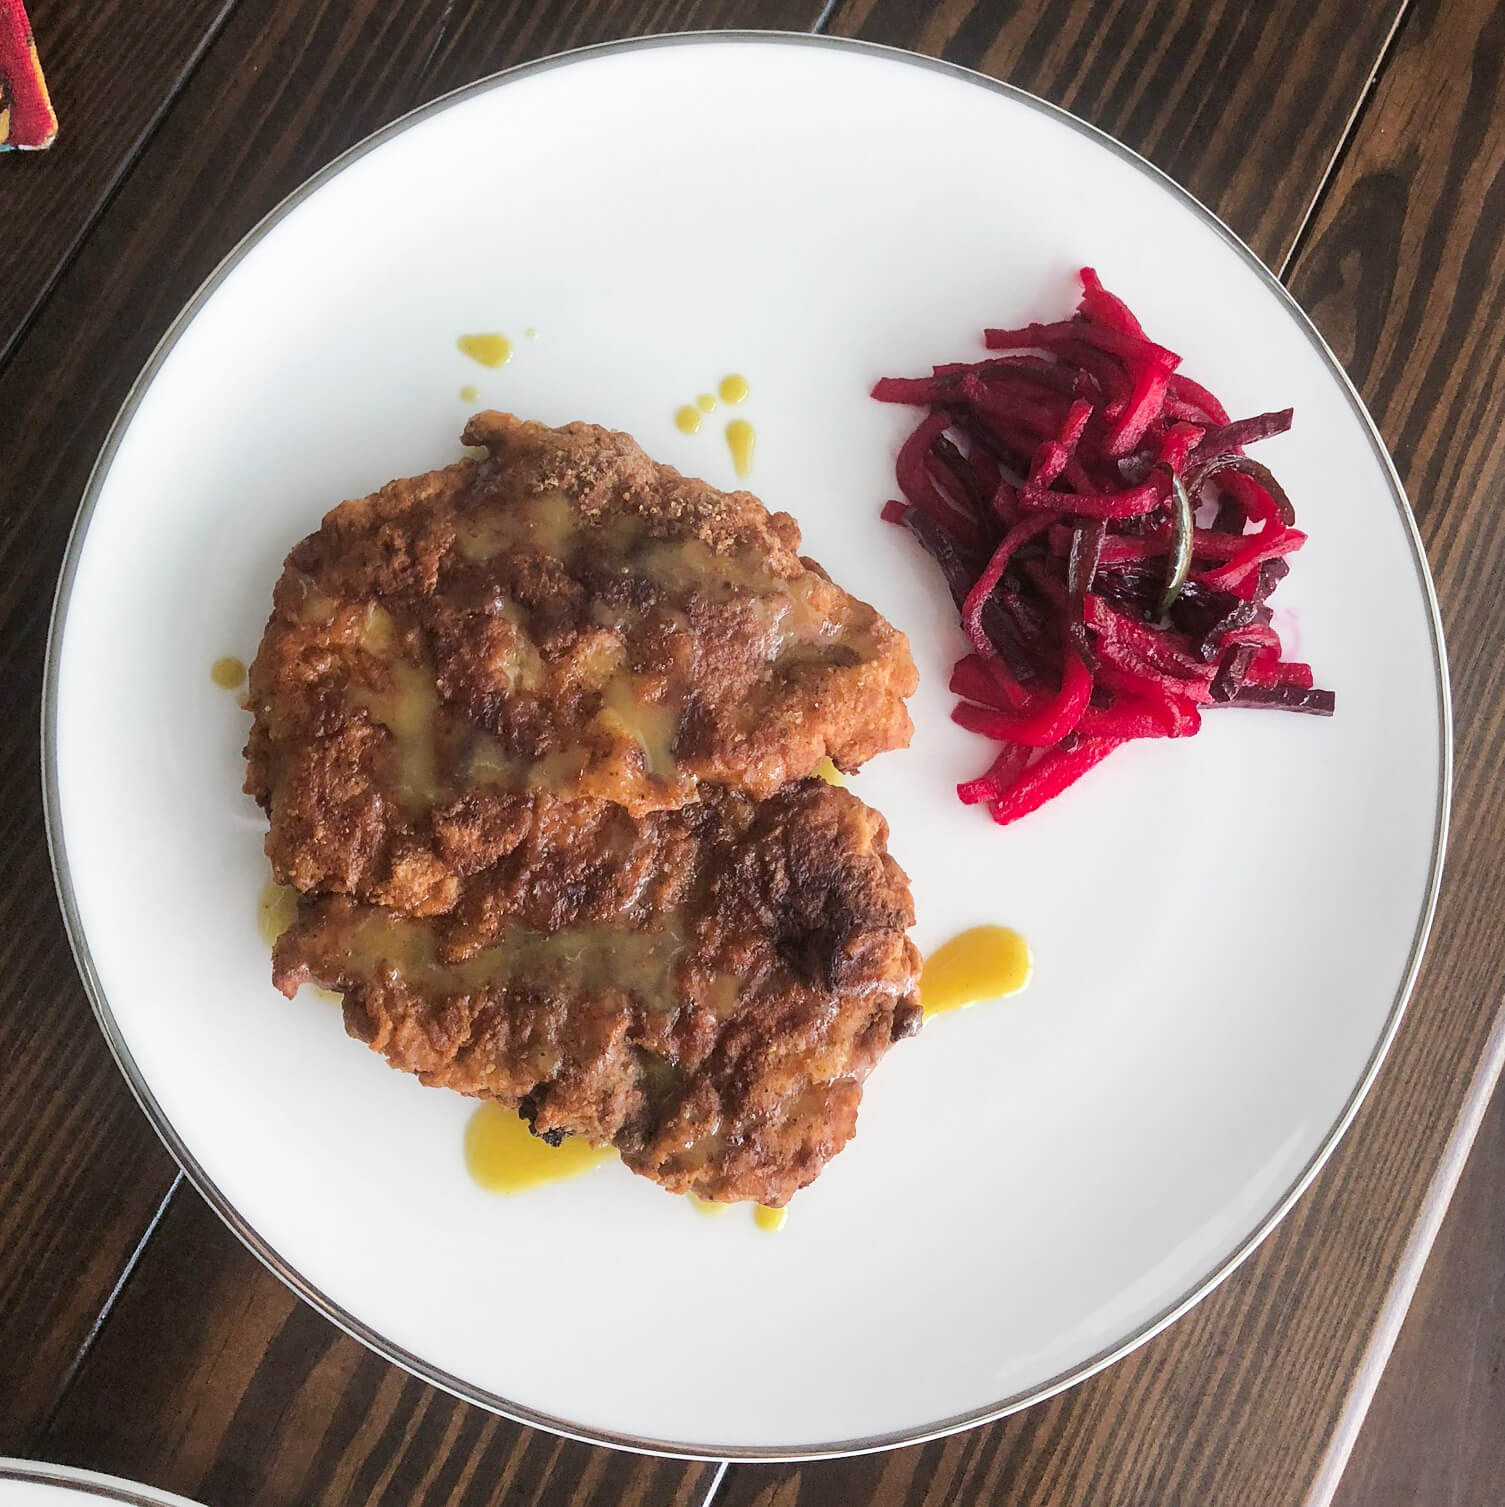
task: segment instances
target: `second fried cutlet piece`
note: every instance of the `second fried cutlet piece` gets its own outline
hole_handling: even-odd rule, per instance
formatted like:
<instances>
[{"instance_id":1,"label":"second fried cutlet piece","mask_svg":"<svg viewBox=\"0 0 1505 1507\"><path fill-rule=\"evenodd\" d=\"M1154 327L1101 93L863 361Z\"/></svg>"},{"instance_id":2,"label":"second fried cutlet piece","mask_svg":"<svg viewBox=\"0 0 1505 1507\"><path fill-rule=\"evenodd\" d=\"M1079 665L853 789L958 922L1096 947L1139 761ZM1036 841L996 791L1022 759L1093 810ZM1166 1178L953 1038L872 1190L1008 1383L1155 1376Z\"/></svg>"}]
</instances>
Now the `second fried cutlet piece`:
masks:
<instances>
[{"instance_id":1,"label":"second fried cutlet piece","mask_svg":"<svg viewBox=\"0 0 1505 1507\"><path fill-rule=\"evenodd\" d=\"M519 1108L539 1134L615 1146L629 1167L678 1192L779 1205L812 1180L853 1134L863 1080L891 1043L919 1027L919 955L906 933L914 914L906 877L886 851L886 822L849 793L809 779L760 802L709 786L698 804L637 817L601 801L563 802L546 795L514 797L522 811L505 852L468 878L454 913L425 921L338 897L306 900L274 951L274 977L288 995L307 979L343 992L346 1029L425 1082Z\"/></svg>"},{"instance_id":2,"label":"second fried cutlet piece","mask_svg":"<svg viewBox=\"0 0 1505 1507\"><path fill-rule=\"evenodd\" d=\"M904 701L917 681L905 637L798 554L798 526L745 493L726 494L650 461L628 436L578 423L556 430L492 412L472 418L464 437L489 453L340 505L289 556L251 675L247 788L270 813L269 853L279 876L305 890L323 887L381 900L394 855L430 850L429 816L475 786L612 800L636 815L693 801L702 780L765 795L811 772L824 755L848 771L911 737Z\"/></svg>"}]
</instances>

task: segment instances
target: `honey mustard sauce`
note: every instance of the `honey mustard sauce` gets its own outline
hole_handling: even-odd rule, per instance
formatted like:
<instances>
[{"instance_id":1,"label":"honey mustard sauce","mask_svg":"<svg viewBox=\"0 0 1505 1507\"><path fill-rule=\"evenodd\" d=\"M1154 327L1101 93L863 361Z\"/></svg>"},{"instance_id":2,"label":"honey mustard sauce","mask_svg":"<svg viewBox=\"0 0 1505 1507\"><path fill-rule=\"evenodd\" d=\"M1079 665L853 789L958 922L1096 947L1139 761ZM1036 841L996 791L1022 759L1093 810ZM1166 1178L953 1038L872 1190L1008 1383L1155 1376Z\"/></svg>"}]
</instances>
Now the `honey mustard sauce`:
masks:
<instances>
[{"instance_id":1,"label":"honey mustard sauce","mask_svg":"<svg viewBox=\"0 0 1505 1507\"><path fill-rule=\"evenodd\" d=\"M365 707L372 717L386 726L394 738L397 760L396 793L401 801L414 808L430 806L441 793L436 771L434 727L439 703L434 676L398 658L386 664L388 683L379 689L362 683L353 683L347 692L353 704Z\"/></svg>"},{"instance_id":2,"label":"honey mustard sauce","mask_svg":"<svg viewBox=\"0 0 1505 1507\"><path fill-rule=\"evenodd\" d=\"M776 1233L783 1229L787 1220L788 1208L776 1208L755 1204L752 1211L754 1223L759 1230L769 1233ZM685 1196L696 1213L708 1216L717 1216L727 1213L734 1205L729 1203L703 1199L692 1193Z\"/></svg>"},{"instance_id":3,"label":"honey mustard sauce","mask_svg":"<svg viewBox=\"0 0 1505 1507\"><path fill-rule=\"evenodd\" d=\"M822 759L813 772L819 778L828 784L839 787L844 787L848 784L847 776L835 766L830 757L826 756Z\"/></svg>"},{"instance_id":4,"label":"honey mustard sauce","mask_svg":"<svg viewBox=\"0 0 1505 1507\"><path fill-rule=\"evenodd\" d=\"M293 923L299 893L294 887L277 883L274 879L268 879L260 894L257 911L259 932L268 947L273 946L284 931Z\"/></svg>"},{"instance_id":5,"label":"honey mustard sauce","mask_svg":"<svg viewBox=\"0 0 1505 1507\"><path fill-rule=\"evenodd\" d=\"M473 403L477 401L478 397L478 390L474 385L466 384L460 388L459 393L460 400L467 403Z\"/></svg>"},{"instance_id":6,"label":"honey mustard sauce","mask_svg":"<svg viewBox=\"0 0 1505 1507\"><path fill-rule=\"evenodd\" d=\"M611 1159L616 1153L608 1148L597 1147L575 1137L568 1137L557 1147L532 1134L522 1117L495 1101L483 1101L471 1115L465 1133L465 1159L472 1178L489 1193L515 1193L578 1176Z\"/></svg>"},{"instance_id":7,"label":"honey mustard sauce","mask_svg":"<svg viewBox=\"0 0 1505 1507\"><path fill-rule=\"evenodd\" d=\"M712 413L718 405L718 400L728 404L738 404L746 400L750 391L747 379L739 374L731 374L721 379L716 392L701 392L692 403L686 403L675 410L674 423L686 435L693 435L700 430L703 416ZM736 460L738 455L745 452L746 465L750 465L753 439L751 426L739 420L735 429L730 425L727 434L740 475L747 474L744 465Z\"/></svg>"},{"instance_id":8,"label":"honey mustard sauce","mask_svg":"<svg viewBox=\"0 0 1505 1507\"><path fill-rule=\"evenodd\" d=\"M728 423L725 430L725 437L732 456L735 471L739 479L748 476L751 470L755 447L756 435L753 426L745 420L735 419Z\"/></svg>"},{"instance_id":9,"label":"honey mustard sauce","mask_svg":"<svg viewBox=\"0 0 1505 1507\"><path fill-rule=\"evenodd\" d=\"M258 900L258 930L269 948L273 947L278 939L294 920L299 893L294 887L279 884L275 879L267 879ZM341 1003L341 994L314 984L304 984L304 988L320 999L335 1003Z\"/></svg>"},{"instance_id":10,"label":"honey mustard sauce","mask_svg":"<svg viewBox=\"0 0 1505 1507\"><path fill-rule=\"evenodd\" d=\"M963 1008L983 1000L1001 998L1021 991L1029 982L1034 962L1026 939L1008 927L990 925L973 928L944 943L925 961L920 982L920 999L926 1017Z\"/></svg>"},{"instance_id":11,"label":"honey mustard sauce","mask_svg":"<svg viewBox=\"0 0 1505 1507\"><path fill-rule=\"evenodd\" d=\"M457 533L456 548L465 559L473 563L483 563L503 554L527 546L555 555L567 555L581 532L578 516L567 495L561 491L551 489L520 500L510 506L466 520Z\"/></svg>"},{"instance_id":12,"label":"honey mustard sauce","mask_svg":"<svg viewBox=\"0 0 1505 1507\"><path fill-rule=\"evenodd\" d=\"M684 942L681 921L674 913L657 930L636 932L613 926L583 926L542 933L516 924L505 927L497 941L458 961L439 959L433 923L370 908L340 935L335 951L356 975L400 976L436 995L464 995L513 985L561 987L570 994L599 995L624 991L646 1009L668 1015L685 1003L674 976ZM516 1192L581 1173L615 1154L569 1137L557 1149L532 1136L517 1114L489 1101L473 1113L466 1132L465 1156L473 1178L485 1188L499 1192ZM689 1149L691 1165L707 1159L720 1147L714 1134ZM541 1078L560 1071L558 1050L541 1054L534 1065ZM711 980L709 994L734 998L739 980L719 976Z\"/></svg>"},{"instance_id":13,"label":"honey mustard sauce","mask_svg":"<svg viewBox=\"0 0 1505 1507\"><path fill-rule=\"evenodd\" d=\"M489 368L500 368L510 360L512 353L512 343L504 336L498 333L463 334L457 338L457 345L460 351L480 364Z\"/></svg>"},{"instance_id":14,"label":"honey mustard sauce","mask_svg":"<svg viewBox=\"0 0 1505 1507\"><path fill-rule=\"evenodd\" d=\"M672 749L679 727L680 707L677 703L651 702L644 698L629 675L615 674L609 678L602 693L602 709L597 718L618 727L634 740L642 751L645 771L650 777L671 781L677 774L677 766Z\"/></svg>"},{"instance_id":15,"label":"honey mustard sauce","mask_svg":"<svg viewBox=\"0 0 1505 1507\"><path fill-rule=\"evenodd\" d=\"M339 603L320 590L312 578L301 573L291 575L290 586L294 598L293 613L298 621L308 626L326 627L332 623Z\"/></svg>"},{"instance_id":16,"label":"honey mustard sauce","mask_svg":"<svg viewBox=\"0 0 1505 1507\"><path fill-rule=\"evenodd\" d=\"M585 925L545 933L512 923L503 928L497 940L461 961L445 961L438 958L433 927L425 921L372 908L354 924L341 949L357 973L372 974L389 969L435 994L466 995L486 989L559 980L573 992L589 995L617 989L631 994L644 1008L659 1013L673 1012L679 1002L674 973L685 942L678 916L671 914L660 928L636 932L615 926Z\"/></svg>"},{"instance_id":17,"label":"honey mustard sauce","mask_svg":"<svg viewBox=\"0 0 1505 1507\"><path fill-rule=\"evenodd\" d=\"M617 779L608 761L634 749L645 777L670 789L688 785L676 755L689 688L683 674L636 674L616 652L601 655L582 688L591 694L576 732L542 757L525 756L507 746L502 737L472 726L440 702L433 667L410 662L416 638L376 602L357 607L330 599L310 578L295 582L295 614L306 622L329 625L338 613L365 613L352 624L373 663L352 673L344 699L390 732L396 796L411 809L424 809L477 782L512 789L578 789ZM688 633L688 621L676 603L689 592L702 601L747 606L746 620L762 637L762 652L778 676L802 674L806 665L856 663L878 652L870 622L833 612L832 589L815 574L788 579L775 575L758 550L718 553L697 538L654 538L641 518L623 514L604 521L587 520L562 491L546 490L507 507L462 519L453 546L461 559L478 565L522 549L536 549L574 568L580 560L613 559L622 577L640 579L657 588L655 612L669 630ZM493 606L498 635L489 665L508 694L540 694L551 674L533 634L529 612L504 592ZM629 592L620 600L597 599L591 613L602 628L629 636L643 626L643 609Z\"/></svg>"},{"instance_id":18,"label":"honey mustard sauce","mask_svg":"<svg viewBox=\"0 0 1505 1507\"><path fill-rule=\"evenodd\" d=\"M214 661L210 669L211 680L219 688L229 690L237 688L246 678L246 666L239 658L232 656L225 656Z\"/></svg>"}]
</instances>

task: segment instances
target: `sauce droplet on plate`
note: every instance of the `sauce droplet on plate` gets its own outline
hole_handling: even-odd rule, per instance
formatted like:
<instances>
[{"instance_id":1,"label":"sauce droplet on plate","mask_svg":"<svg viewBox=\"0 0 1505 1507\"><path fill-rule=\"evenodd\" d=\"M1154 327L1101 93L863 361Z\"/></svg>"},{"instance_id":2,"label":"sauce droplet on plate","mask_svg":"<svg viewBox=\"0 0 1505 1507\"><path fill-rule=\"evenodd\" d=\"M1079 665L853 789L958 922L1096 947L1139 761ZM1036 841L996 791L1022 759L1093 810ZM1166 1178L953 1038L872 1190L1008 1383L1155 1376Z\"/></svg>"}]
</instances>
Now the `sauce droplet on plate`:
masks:
<instances>
[{"instance_id":1,"label":"sauce droplet on plate","mask_svg":"<svg viewBox=\"0 0 1505 1507\"><path fill-rule=\"evenodd\" d=\"M533 1135L519 1114L495 1101L484 1101L472 1114L465 1133L465 1157L471 1176L485 1190L498 1193L512 1193L575 1177L611 1158L616 1153L572 1137L555 1147Z\"/></svg>"},{"instance_id":2,"label":"sauce droplet on plate","mask_svg":"<svg viewBox=\"0 0 1505 1507\"><path fill-rule=\"evenodd\" d=\"M696 398L696 405L700 411L707 414L713 411L717 405L715 397L709 393L703 393Z\"/></svg>"},{"instance_id":3,"label":"sauce droplet on plate","mask_svg":"<svg viewBox=\"0 0 1505 1507\"><path fill-rule=\"evenodd\" d=\"M239 658L232 656L218 658L211 666L210 673L213 683L223 689L233 689L241 684L246 674L246 667Z\"/></svg>"},{"instance_id":4,"label":"sauce droplet on plate","mask_svg":"<svg viewBox=\"0 0 1505 1507\"><path fill-rule=\"evenodd\" d=\"M687 435L696 433L700 429L702 420L701 411L694 405L686 404L677 409L674 416L674 421L678 429Z\"/></svg>"},{"instance_id":5,"label":"sauce droplet on plate","mask_svg":"<svg viewBox=\"0 0 1505 1507\"><path fill-rule=\"evenodd\" d=\"M752 424L737 418L726 425L726 439L731 452L736 473L740 477L746 477L751 469L756 437Z\"/></svg>"},{"instance_id":6,"label":"sauce droplet on plate","mask_svg":"<svg viewBox=\"0 0 1505 1507\"><path fill-rule=\"evenodd\" d=\"M783 1229L787 1219L787 1208L774 1208L762 1205L757 1205L754 1212L754 1219L758 1229L771 1233L775 1233Z\"/></svg>"},{"instance_id":7,"label":"sauce droplet on plate","mask_svg":"<svg viewBox=\"0 0 1505 1507\"><path fill-rule=\"evenodd\" d=\"M497 368L507 363L512 353L511 342L504 336L497 333L481 333L460 336L457 341L458 348L466 355L486 367Z\"/></svg>"},{"instance_id":8,"label":"sauce droplet on plate","mask_svg":"<svg viewBox=\"0 0 1505 1507\"><path fill-rule=\"evenodd\" d=\"M939 947L924 964L920 985L921 1003L926 1017L1018 992L1028 983L1032 970L1032 957L1027 941L1012 929L999 926L982 926L968 930Z\"/></svg>"},{"instance_id":9,"label":"sauce droplet on plate","mask_svg":"<svg viewBox=\"0 0 1505 1507\"><path fill-rule=\"evenodd\" d=\"M258 904L258 927L261 935L268 946L272 946L293 921L299 892L293 887L279 884L273 879L269 879L263 887Z\"/></svg>"},{"instance_id":10,"label":"sauce droplet on plate","mask_svg":"<svg viewBox=\"0 0 1505 1507\"><path fill-rule=\"evenodd\" d=\"M692 1207L700 1214L710 1216L716 1216L724 1214L730 1210L731 1204L704 1199L693 1193L686 1195Z\"/></svg>"},{"instance_id":11,"label":"sauce droplet on plate","mask_svg":"<svg viewBox=\"0 0 1505 1507\"><path fill-rule=\"evenodd\" d=\"M728 404L737 404L742 402L749 396L750 386L746 378L739 374L731 374L722 379L718 389L721 399Z\"/></svg>"},{"instance_id":12,"label":"sauce droplet on plate","mask_svg":"<svg viewBox=\"0 0 1505 1507\"><path fill-rule=\"evenodd\" d=\"M478 395L478 391L475 386L467 384L460 389L459 394L460 400L469 403L477 401Z\"/></svg>"},{"instance_id":13,"label":"sauce droplet on plate","mask_svg":"<svg viewBox=\"0 0 1505 1507\"><path fill-rule=\"evenodd\" d=\"M524 330L524 337L531 340L537 338L538 333L537 328L529 327Z\"/></svg>"}]
</instances>

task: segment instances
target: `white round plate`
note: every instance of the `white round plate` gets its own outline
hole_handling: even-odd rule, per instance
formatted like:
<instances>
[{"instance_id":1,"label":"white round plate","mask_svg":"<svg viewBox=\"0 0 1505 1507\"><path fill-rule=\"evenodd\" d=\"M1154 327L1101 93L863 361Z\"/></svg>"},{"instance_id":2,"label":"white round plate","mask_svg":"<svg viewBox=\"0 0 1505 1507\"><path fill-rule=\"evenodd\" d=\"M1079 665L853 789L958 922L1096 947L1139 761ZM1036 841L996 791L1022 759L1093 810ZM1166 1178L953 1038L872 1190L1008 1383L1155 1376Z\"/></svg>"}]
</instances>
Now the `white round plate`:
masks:
<instances>
[{"instance_id":1,"label":"white round plate","mask_svg":"<svg viewBox=\"0 0 1505 1507\"><path fill-rule=\"evenodd\" d=\"M18 1459L0 1458L0 1507L100 1507L101 1501L121 1503L129 1507L196 1507L186 1498L101 1473L65 1466Z\"/></svg>"},{"instance_id":2,"label":"white round plate","mask_svg":"<svg viewBox=\"0 0 1505 1507\"><path fill-rule=\"evenodd\" d=\"M234 1231L311 1303L391 1358L459 1394L531 1423L623 1447L744 1457L857 1452L955 1429L1045 1396L1121 1354L1183 1310L1245 1256L1303 1188L1355 1110L1400 1016L1434 900L1448 801L1448 712L1436 605L1401 488L1358 399L1313 329L1246 249L1187 196L1130 153L1062 113L985 79L900 53L806 38L749 35L660 40L588 51L484 81L397 123L322 172L236 250L181 315L125 405L92 480L60 587L48 683L46 785L59 884L79 961L113 1050L163 1137ZM890 1055L869 1083L858 1136L769 1236L744 1215L712 1220L616 1166L520 1197L490 1197L468 1179L460 1146L470 1104L399 1075L344 1036L337 1009L275 994L253 914L264 875L261 815L239 791L246 718L207 673L216 656L254 652L283 555L335 502L454 458L470 383L480 402L553 423L582 418L631 431L654 456L724 486L735 484L719 410L699 435L680 434L672 413L731 371L746 373L759 440L751 486L802 522L809 552L910 634L922 675L912 748L874 761L854 788L890 818L893 849L913 879L922 951L977 922L1012 924L1034 944L1036 976L1024 995L937 1020ZM1006 831L957 803L952 786L988 763L989 748L948 721L947 673L962 641L938 574L904 533L878 520L909 413L869 401L873 379L979 353L982 327L1064 315L1086 262L1239 414L1294 404L1297 426L1258 452L1281 476L1311 537L1279 595L1289 644L1339 696L1336 718L1216 712L1196 740L1130 746L1057 803ZM495 329L517 345L509 366L486 371L456 351L458 334Z\"/></svg>"}]
</instances>

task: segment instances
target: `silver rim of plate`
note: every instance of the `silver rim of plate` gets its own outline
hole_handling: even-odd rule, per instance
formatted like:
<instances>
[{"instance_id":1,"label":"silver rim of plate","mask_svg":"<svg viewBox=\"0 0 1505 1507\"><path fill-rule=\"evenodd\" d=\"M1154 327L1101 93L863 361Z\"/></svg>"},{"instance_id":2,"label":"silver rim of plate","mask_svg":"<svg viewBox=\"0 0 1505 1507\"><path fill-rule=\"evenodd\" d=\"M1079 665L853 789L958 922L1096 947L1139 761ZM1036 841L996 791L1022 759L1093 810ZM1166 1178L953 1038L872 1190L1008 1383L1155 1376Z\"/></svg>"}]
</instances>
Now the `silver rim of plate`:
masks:
<instances>
[{"instance_id":1,"label":"silver rim of plate","mask_svg":"<svg viewBox=\"0 0 1505 1507\"><path fill-rule=\"evenodd\" d=\"M16 1459L0 1458L0 1483L11 1481L57 1487L134 1507L194 1507L187 1499L172 1493L160 1492L150 1487L78 1468Z\"/></svg>"},{"instance_id":2,"label":"silver rim of plate","mask_svg":"<svg viewBox=\"0 0 1505 1507\"><path fill-rule=\"evenodd\" d=\"M340 155L279 204L222 260L171 324L127 395L92 471L69 540L51 615L45 672L42 731L45 814L50 856L70 944L99 1025L136 1099L197 1190L248 1249L289 1287L342 1330L412 1374L464 1399L517 1422L577 1440L641 1453L682 1458L788 1461L856 1455L930 1440L987 1422L1045 1400L1112 1364L1170 1325L1234 1271L1272 1231L1315 1177L1352 1121L1384 1060L1412 992L1437 903L1448 826L1452 779L1452 715L1441 620L1434 587L1404 487L1376 426L1340 362L1300 306L1247 245L1196 198L1140 155L1096 127L1014 86L955 64L872 43L809 34L754 31L694 32L606 43L523 64L466 85L403 116ZM1426 606L1437 681L1441 774L1426 892L1403 977L1379 1040L1350 1097L1311 1160L1271 1210L1224 1261L1161 1313L1109 1348L1028 1391L962 1414L888 1434L790 1450L773 1446L718 1449L588 1429L489 1393L435 1367L377 1334L290 1268L244 1221L184 1145L144 1081L118 1029L95 971L77 908L61 829L56 760L58 652L77 566L105 477L141 399L185 329L241 259L291 211L352 163L413 125L463 99L592 56L655 48L749 43L815 47L863 52L942 74L998 93L1064 124L1127 162L1190 208L1234 250L1278 298L1331 372L1369 438L1403 525Z\"/></svg>"}]
</instances>

